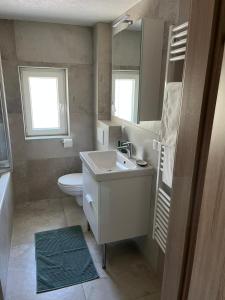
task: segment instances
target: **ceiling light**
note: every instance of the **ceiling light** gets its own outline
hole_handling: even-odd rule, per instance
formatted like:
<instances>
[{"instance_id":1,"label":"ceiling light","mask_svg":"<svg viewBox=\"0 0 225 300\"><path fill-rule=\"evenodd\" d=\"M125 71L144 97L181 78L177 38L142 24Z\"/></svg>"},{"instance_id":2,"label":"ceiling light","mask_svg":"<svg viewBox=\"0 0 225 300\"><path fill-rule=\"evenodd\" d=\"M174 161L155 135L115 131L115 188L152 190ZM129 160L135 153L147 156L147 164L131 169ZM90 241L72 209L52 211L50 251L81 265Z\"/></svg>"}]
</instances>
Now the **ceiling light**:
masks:
<instances>
[{"instance_id":1,"label":"ceiling light","mask_svg":"<svg viewBox=\"0 0 225 300\"><path fill-rule=\"evenodd\" d=\"M129 25L133 24L133 21L131 20L129 15L125 15L117 19L113 22L112 27L116 28L119 24L124 23L128 24Z\"/></svg>"}]
</instances>

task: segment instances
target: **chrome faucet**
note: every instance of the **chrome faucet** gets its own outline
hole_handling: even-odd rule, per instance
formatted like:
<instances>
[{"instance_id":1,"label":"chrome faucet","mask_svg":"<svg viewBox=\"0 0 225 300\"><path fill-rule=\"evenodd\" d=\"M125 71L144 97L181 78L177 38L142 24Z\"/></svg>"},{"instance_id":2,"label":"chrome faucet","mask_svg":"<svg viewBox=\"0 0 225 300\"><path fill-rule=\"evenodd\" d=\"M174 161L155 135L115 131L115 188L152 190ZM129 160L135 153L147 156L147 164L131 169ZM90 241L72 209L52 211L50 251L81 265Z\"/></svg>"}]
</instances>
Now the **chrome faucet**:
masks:
<instances>
[{"instance_id":1,"label":"chrome faucet","mask_svg":"<svg viewBox=\"0 0 225 300\"><path fill-rule=\"evenodd\" d=\"M119 146L116 148L119 150L126 150L126 152L128 156L128 158L131 158L132 156L132 152L133 148L132 147L132 143L127 141L125 142L119 142Z\"/></svg>"}]
</instances>

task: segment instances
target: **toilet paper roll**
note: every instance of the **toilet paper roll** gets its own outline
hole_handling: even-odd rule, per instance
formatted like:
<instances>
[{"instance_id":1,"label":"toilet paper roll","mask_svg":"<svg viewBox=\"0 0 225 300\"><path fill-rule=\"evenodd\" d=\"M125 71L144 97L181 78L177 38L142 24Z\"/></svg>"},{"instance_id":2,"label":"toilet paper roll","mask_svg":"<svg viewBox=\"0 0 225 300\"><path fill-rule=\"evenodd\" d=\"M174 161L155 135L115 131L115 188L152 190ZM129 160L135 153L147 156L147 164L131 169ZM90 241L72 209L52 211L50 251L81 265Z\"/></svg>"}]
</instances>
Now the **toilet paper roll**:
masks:
<instances>
[{"instance_id":1,"label":"toilet paper roll","mask_svg":"<svg viewBox=\"0 0 225 300\"><path fill-rule=\"evenodd\" d=\"M63 139L62 141L64 148L71 148L73 146L73 142L72 138L65 138L67 139Z\"/></svg>"}]
</instances>

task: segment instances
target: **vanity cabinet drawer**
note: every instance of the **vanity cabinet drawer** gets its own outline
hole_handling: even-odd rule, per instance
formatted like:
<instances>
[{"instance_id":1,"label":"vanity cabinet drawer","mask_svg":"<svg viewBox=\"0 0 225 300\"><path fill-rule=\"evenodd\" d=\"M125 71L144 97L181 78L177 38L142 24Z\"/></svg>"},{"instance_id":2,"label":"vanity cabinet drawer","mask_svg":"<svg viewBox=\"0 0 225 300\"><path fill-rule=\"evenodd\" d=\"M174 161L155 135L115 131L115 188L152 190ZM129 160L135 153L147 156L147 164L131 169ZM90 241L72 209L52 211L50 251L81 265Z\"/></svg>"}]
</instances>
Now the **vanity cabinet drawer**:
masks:
<instances>
[{"instance_id":1,"label":"vanity cabinet drawer","mask_svg":"<svg viewBox=\"0 0 225 300\"><path fill-rule=\"evenodd\" d=\"M99 240L99 221L98 223L99 215L99 211L98 213L99 205L99 186L95 180L93 178L86 167L84 165L83 168L83 207L85 215L91 227L93 234L94 234L97 241Z\"/></svg>"},{"instance_id":2,"label":"vanity cabinet drawer","mask_svg":"<svg viewBox=\"0 0 225 300\"><path fill-rule=\"evenodd\" d=\"M93 206L93 202L90 194L84 194L83 203L83 207L85 215L88 221L94 235L97 241L99 241L98 221L98 218L94 207Z\"/></svg>"}]
</instances>

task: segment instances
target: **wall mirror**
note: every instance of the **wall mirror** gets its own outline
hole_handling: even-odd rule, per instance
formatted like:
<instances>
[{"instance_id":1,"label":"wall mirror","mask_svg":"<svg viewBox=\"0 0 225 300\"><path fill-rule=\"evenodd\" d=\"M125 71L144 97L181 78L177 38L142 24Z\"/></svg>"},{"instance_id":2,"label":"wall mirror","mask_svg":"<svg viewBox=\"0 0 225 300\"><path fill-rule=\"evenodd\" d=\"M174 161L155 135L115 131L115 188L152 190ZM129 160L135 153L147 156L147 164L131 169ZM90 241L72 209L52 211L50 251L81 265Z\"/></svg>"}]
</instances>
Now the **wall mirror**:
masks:
<instances>
[{"instance_id":1,"label":"wall mirror","mask_svg":"<svg viewBox=\"0 0 225 300\"><path fill-rule=\"evenodd\" d=\"M160 99L160 83L162 56L163 38L164 25L162 20L155 19L143 18L134 22L130 21L122 24L121 29L113 27L112 46L112 115L121 119L135 123L140 123L140 121L151 121L160 120L161 116L160 111L162 99Z\"/></svg>"}]
</instances>

